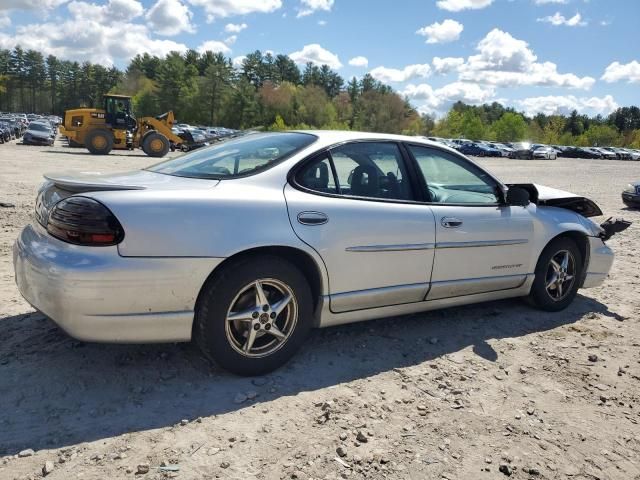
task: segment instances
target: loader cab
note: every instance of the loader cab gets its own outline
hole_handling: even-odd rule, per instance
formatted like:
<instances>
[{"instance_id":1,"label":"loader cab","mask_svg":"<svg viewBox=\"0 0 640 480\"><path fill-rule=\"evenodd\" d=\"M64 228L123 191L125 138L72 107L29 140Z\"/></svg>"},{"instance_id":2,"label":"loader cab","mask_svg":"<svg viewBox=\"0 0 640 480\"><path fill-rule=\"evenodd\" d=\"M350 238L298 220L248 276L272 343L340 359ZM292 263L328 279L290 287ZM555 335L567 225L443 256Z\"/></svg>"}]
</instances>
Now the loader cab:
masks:
<instances>
[{"instance_id":1,"label":"loader cab","mask_svg":"<svg viewBox=\"0 0 640 480\"><path fill-rule=\"evenodd\" d=\"M104 98L105 122L115 129L134 130L136 126L136 122L133 114L131 102L131 97L119 95L105 95Z\"/></svg>"}]
</instances>

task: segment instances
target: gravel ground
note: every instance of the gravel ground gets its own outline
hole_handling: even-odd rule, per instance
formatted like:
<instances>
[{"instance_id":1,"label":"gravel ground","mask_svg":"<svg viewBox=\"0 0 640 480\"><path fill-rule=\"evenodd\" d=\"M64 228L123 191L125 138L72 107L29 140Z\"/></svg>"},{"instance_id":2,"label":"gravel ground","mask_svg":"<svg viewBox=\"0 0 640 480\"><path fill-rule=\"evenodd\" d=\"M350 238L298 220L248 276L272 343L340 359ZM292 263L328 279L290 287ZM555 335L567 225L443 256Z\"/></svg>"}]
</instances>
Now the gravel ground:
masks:
<instances>
[{"instance_id":1,"label":"gravel ground","mask_svg":"<svg viewBox=\"0 0 640 480\"><path fill-rule=\"evenodd\" d=\"M609 243L618 254L611 274L602 287L583 291L568 310L554 314L536 311L517 299L314 331L304 350L284 368L268 376L251 379L234 377L208 364L192 345L98 345L74 341L22 300L13 282L11 246L21 227L30 220L36 189L44 172L66 170L114 171L140 168L153 162L145 156L130 152L95 158L77 149L20 146L14 143L0 146L1 201L16 206L0 208L0 478L102 479L106 478L253 479L361 479L493 479L508 476L519 479L640 479L640 259L637 240L640 229L640 212L624 209L618 194L629 180L640 180L640 163L568 159L552 161L479 160L507 182L535 182L583 194L595 200L607 215L622 216L637 223Z\"/></svg>"}]
</instances>

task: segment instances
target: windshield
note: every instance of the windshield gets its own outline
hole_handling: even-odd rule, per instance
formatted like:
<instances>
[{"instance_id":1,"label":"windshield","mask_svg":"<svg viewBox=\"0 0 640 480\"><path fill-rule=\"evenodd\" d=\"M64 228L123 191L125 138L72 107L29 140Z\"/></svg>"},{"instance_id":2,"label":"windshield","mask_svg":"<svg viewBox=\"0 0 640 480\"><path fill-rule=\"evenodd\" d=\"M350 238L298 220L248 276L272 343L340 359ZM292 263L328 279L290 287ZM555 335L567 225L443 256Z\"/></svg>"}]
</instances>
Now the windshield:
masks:
<instances>
[{"instance_id":1,"label":"windshield","mask_svg":"<svg viewBox=\"0 0 640 480\"><path fill-rule=\"evenodd\" d=\"M178 176L198 178L228 178L253 174L270 167L287 157L296 153L314 142L318 138L311 134L286 132L288 133L279 133L251 134L214 145L153 166L146 169L153 172Z\"/></svg>"},{"instance_id":2,"label":"windshield","mask_svg":"<svg viewBox=\"0 0 640 480\"><path fill-rule=\"evenodd\" d=\"M29 125L29 130L36 131L41 131L46 132L50 130L49 128L42 124L33 123Z\"/></svg>"}]
</instances>

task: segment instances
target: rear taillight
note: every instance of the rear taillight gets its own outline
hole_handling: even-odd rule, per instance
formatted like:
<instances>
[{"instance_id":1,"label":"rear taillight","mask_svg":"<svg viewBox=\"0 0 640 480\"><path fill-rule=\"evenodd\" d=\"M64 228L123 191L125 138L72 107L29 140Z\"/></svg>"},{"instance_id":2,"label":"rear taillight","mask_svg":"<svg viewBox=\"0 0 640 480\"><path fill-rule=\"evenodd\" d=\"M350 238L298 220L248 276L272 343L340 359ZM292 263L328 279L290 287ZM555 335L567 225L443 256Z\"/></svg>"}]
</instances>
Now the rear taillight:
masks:
<instances>
[{"instance_id":1,"label":"rear taillight","mask_svg":"<svg viewBox=\"0 0 640 480\"><path fill-rule=\"evenodd\" d=\"M48 217L47 230L52 236L73 244L89 246L111 246L120 243L124 237L123 227L109 209L99 202L90 198L77 196L71 196L57 203L52 209Z\"/></svg>"}]
</instances>

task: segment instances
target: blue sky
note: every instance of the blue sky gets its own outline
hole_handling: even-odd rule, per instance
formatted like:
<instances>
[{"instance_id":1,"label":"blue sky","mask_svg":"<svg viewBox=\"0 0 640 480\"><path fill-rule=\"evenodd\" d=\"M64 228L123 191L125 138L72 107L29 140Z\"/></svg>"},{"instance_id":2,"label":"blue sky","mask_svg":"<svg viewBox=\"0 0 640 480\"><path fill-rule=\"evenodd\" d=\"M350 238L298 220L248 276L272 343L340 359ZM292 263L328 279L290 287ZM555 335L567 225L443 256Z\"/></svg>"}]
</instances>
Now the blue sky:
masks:
<instances>
[{"instance_id":1,"label":"blue sky","mask_svg":"<svg viewBox=\"0 0 640 480\"><path fill-rule=\"evenodd\" d=\"M640 104L640 48L639 33L640 0L399 0L395 2L361 0L0 0L0 48L11 48L17 43L65 58L125 66L131 56L146 51L156 55L187 48L220 50L238 63L244 54L257 49L290 55L297 62L327 63L345 78L359 77L368 72L408 97L419 110L440 115L457 99L473 104L496 100L527 112L566 113L574 108L588 114L607 114L618 106Z\"/></svg>"}]
</instances>

